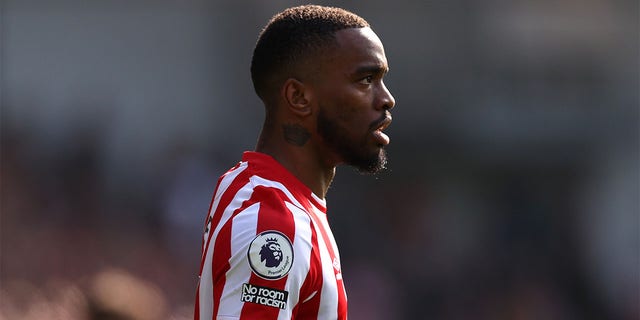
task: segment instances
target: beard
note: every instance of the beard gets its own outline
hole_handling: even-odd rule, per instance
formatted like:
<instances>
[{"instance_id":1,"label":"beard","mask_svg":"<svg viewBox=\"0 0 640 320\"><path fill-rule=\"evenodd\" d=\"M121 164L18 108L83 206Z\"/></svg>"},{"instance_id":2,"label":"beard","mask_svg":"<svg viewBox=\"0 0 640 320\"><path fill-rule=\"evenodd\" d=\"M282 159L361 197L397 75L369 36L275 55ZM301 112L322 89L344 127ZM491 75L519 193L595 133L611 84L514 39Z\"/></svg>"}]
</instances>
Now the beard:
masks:
<instances>
[{"instance_id":1,"label":"beard","mask_svg":"<svg viewBox=\"0 0 640 320\"><path fill-rule=\"evenodd\" d=\"M319 135L324 139L330 149L338 154L346 164L356 168L357 171L363 174L375 174L386 168L387 160L386 152L382 146L373 150L371 149L368 137L369 132L359 140L349 138L348 130L330 119L325 115L321 107L317 121Z\"/></svg>"}]
</instances>

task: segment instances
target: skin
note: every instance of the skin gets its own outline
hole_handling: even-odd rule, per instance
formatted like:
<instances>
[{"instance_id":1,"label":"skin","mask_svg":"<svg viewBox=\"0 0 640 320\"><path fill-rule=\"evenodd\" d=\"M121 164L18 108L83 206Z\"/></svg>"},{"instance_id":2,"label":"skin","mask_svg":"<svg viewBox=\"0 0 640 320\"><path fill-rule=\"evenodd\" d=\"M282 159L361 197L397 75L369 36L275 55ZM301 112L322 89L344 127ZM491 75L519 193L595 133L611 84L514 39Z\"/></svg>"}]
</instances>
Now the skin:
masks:
<instances>
[{"instance_id":1,"label":"skin","mask_svg":"<svg viewBox=\"0 0 640 320\"><path fill-rule=\"evenodd\" d=\"M270 99L264 125L255 150L273 157L306 185L320 198L324 198L335 175L336 166L342 164L353 165L365 172L374 172L382 168L386 159L384 148L389 139L379 132L392 121L389 112L396 102L382 81L389 68L381 41L370 28L353 28L341 30L335 33L336 45L314 59L314 63L301 64L294 77L290 77L283 82L276 99Z\"/></svg>"}]
</instances>

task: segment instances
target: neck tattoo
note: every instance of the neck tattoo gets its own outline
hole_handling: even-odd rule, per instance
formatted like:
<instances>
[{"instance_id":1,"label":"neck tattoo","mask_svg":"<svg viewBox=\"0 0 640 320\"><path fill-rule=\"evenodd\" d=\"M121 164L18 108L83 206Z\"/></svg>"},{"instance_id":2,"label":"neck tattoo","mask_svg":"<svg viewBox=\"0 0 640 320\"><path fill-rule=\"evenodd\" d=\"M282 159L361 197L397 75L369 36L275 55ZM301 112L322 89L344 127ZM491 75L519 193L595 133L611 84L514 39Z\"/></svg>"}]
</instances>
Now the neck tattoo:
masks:
<instances>
[{"instance_id":1,"label":"neck tattoo","mask_svg":"<svg viewBox=\"0 0 640 320\"><path fill-rule=\"evenodd\" d=\"M311 135L305 128L298 124L285 124L281 127L283 127L284 138L286 142L296 146L303 146L309 139Z\"/></svg>"}]
</instances>

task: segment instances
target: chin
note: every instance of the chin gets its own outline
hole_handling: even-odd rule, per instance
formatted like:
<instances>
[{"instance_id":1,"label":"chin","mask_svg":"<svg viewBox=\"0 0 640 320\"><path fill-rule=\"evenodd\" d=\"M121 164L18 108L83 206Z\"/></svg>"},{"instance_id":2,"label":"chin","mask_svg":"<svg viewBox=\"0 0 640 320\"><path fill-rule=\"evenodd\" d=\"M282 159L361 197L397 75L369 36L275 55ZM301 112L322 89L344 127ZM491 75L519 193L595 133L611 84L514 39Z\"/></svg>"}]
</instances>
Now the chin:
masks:
<instances>
[{"instance_id":1,"label":"chin","mask_svg":"<svg viewBox=\"0 0 640 320\"><path fill-rule=\"evenodd\" d=\"M369 155L365 157L362 157L355 161L350 162L350 165L354 167L359 173L364 174L375 174L386 169L387 161L386 153L384 149L380 148L378 152L374 154Z\"/></svg>"}]
</instances>

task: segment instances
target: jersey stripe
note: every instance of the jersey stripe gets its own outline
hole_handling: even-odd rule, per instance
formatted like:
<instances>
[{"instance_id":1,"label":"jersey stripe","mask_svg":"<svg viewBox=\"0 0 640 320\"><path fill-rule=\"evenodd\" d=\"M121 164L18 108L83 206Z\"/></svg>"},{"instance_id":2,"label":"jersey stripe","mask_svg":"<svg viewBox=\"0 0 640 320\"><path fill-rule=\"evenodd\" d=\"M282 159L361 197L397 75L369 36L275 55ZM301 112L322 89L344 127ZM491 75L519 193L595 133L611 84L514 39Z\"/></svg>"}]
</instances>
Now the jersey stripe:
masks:
<instances>
[{"instance_id":1,"label":"jersey stripe","mask_svg":"<svg viewBox=\"0 0 640 320\"><path fill-rule=\"evenodd\" d=\"M205 248L203 261L200 272L201 276L200 280L199 293L200 317L203 319L210 319L216 314L221 292L213 287L214 281L219 288L223 285L225 280L220 273L227 270L220 265L214 269L213 254L215 250L209 250L209 246L213 243L222 246L224 241L217 242L216 240L221 228L224 224L223 217L225 221L230 218L231 214L244 200L249 198L252 191L247 185L240 182L243 181L241 174L248 167L246 162L239 165L236 169L231 171L224 176L214 197L214 203L211 210L208 227L209 233ZM230 251L229 249L220 247L217 252L216 257L219 265L224 263L224 257L222 253ZM212 232L211 228L215 226L217 228ZM217 272L217 277L214 276L214 272ZM206 268L208 272L202 272ZM221 281L215 281L218 277ZM229 189L233 184L234 188ZM215 297L213 293L218 293ZM204 282L205 286L201 286Z\"/></svg>"},{"instance_id":2,"label":"jersey stripe","mask_svg":"<svg viewBox=\"0 0 640 320\"><path fill-rule=\"evenodd\" d=\"M213 255L213 262L210 270L213 275L213 290L214 294L213 301L213 315L218 315L218 310L220 305L220 301L227 279L226 275L230 268L229 261L231 257L231 232L232 224L227 223L232 217L243 210L243 205L247 205L246 201L250 199L254 190L249 182L238 191L230 204L223 212L219 224L216 228L210 241L214 241L214 249L207 252L207 257ZM212 254L216 251L216 255Z\"/></svg>"},{"instance_id":3,"label":"jersey stripe","mask_svg":"<svg viewBox=\"0 0 640 320\"><path fill-rule=\"evenodd\" d=\"M231 244L231 256L229 262L230 268L226 273L226 279L224 288L222 290L221 299L219 304L224 306L224 310L218 312L219 317L227 314L234 315L239 314L242 307L242 303L239 297L241 293L241 286L235 285L247 282L250 276L249 269L239 267L244 264L246 257L247 246L257 233L258 215L260 208L260 203L254 203L254 204L242 210L234 216L231 225L231 235L234 240Z\"/></svg>"},{"instance_id":4,"label":"jersey stripe","mask_svg":"<svg viewBox=\"0 0 640 320\"><path fill-rule=\"evenodd\" d=\"M210 231L212 221L212 217L219 203L221 197L235 179L246 167L246 162L243 167L242 163L231 169L219 179L210 204L209 212L205 220L205 232L203 233L202 248L202 257L200 265L200 277L197 288L196 295L196 308L194 315L194 319L208 319L212 318L212 313L213 303L212 305L213 294L211 286L205 283L213 281L207 276L211 275L207 272L204 273L205 280L202 279L204 266L210 264L210 260L206 259L204 255L208 251ZM205 284L203 287L203 280Z\"/></svg>"},{"instance_id":5,"label":"jersey stripe","mask_svg":"<svg viewBox=\"0 0 640 320\"><path fill-rule=\"evenodd\" d=\"M332 258L326 247L327 246L326 242L321 234L318 223L314 221L314 227L319 234L318 239L319 254L320 256L322 266L324 266L321 271L325 280L331 280L323 282L322 290L320 293L320 304L318 316L318 319L337 319L338 289L337 283L335 280L335 274L332 265ZM312 220L316 220L313 217ZM334 306L332 308L328 306Z\"/></svg>"},{"instance_id":6,"label":"jersey stripe","mask_svg":"<svg viewBox=\"0 0 640 320\"><path fill-rule=\"evenodd\" d=\"M321 263L320 253L319 250L312 250L308 258L309 264L309 268L300 290L300 296L303 300L296 305L294 310L294 314L297 314L300 319L317 319L318 312L320 304L320 296L318 288L322 288L323 284L322 270L318 267ZM305 214L309 220L309 229L311 232L311 248L319 248L316 229L312 227L311 217L305 212Z\"/></svg>"},{"instance_id":7,"label":"jersey stripe","mask_svg":"<svg viewBox=\"0 0 640 320\"><path fill-rule=\"evenodd\" d=\"M318 214L317 210L310 210L310 215L316 227L320 232L321 237L320 242L320 248L326 248L330 261L329 265L332 266L331 270L322 270L326 272L332 271L334 276L336 289L338 294L338 301L336 313L339 315L346 315L347 303L346 293L343 282L341 270L339 264L339 257L334 248L336 248L335 240L329 230L328 223L326 219L326 215L323 213ZM323 257L323 259L327 259L327 257ZM323 265L327 265L324 262Z\"/></svg>"}]
</instances>

